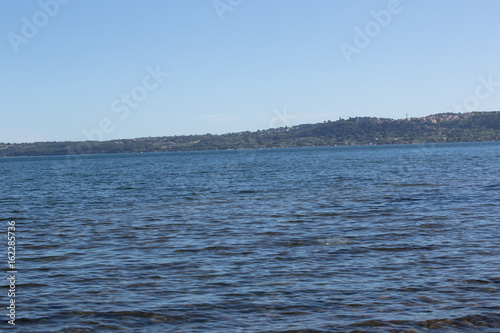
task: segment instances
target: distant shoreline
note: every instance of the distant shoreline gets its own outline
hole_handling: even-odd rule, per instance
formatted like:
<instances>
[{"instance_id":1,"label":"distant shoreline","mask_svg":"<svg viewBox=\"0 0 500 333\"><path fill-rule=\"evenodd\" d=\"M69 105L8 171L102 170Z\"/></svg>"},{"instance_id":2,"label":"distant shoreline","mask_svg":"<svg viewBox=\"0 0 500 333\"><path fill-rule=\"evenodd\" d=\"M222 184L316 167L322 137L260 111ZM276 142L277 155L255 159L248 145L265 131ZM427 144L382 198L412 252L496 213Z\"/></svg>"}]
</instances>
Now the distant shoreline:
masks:
<instances>
[{"instance_id":1,"label":"distant shoreline","mask_svg":"<svg viewBox=\"0 0 500 333\"><path fill-rule=\"evenodd\" d=\"M250 131L215 135L211 134L156 137L101 141L77 141L21 143L13 144L0 142L0 157L59 156L161 152L186 151L203 151L313 147L354 146L371 146L401 144L469 142L500 141L500 112L446 113L417 118L403 119L391 119L372 117L358 117L314 124L306 124L248 132Z\"/></svg>"},{"instance_id":2,"label":"distant shoreline","mask_svg":"<svg viewBox=\"0 0 500 333\"><path fill-rule=\"evenodd\" d=\"M333 146L311 146L289 147L252 148L242 148L220 149L194 150L181 150L159 151L128 152L93 153L70 154L48 155L31 155L9 156L0 156L0 158L18 158L41 157L87 156L119 155L133 154L136 155L144 154L167 153L211 152L224 152L235 151L258 150L288 149L298 149L321 148L334 148L357 147L372 147L395 146L420 145L437 144L471 143L475 143L500 142L500 139L496 140L480 141L466 141L444 142L429 142L407 143L370 144L341 145Z\"/></svg>"}]
</instances>

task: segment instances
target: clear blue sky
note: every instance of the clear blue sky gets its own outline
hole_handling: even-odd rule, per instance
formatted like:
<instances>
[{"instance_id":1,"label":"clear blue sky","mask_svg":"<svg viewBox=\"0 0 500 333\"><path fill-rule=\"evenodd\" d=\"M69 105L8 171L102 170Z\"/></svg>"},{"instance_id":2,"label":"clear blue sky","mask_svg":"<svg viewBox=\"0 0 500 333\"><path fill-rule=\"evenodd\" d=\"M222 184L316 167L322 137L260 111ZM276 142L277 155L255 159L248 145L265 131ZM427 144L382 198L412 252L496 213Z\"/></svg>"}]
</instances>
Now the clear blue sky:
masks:
<instances>
[{"instance_id":1,"label":"clear blue sky","mask_svg":"<svg viewBox=\"0 0 500 333\"><path fill-rule=\"evenodd\" d=\"M133 0L69 0L14 1L0 0L0 74L1 107L0 142L86 140L85 131L97 138L110 139L173 135L234 132L360 116L377 116L395 118L414 117L449 111L455 104L469 103L465 110L500 110L500 84L481 85L480 77L500 83L499 0L400 0L398 4L390 1L276 0ZM158 69L169 76L153 78L149 72ZM357 52L345 57L346 44L357 48ZM364 33L369 32L368 41L356 35L357 27ZM378 23L371 12L390 13L390 18L381 14ZM129 105L121 98L129 94Z\"/></svg>"}]
</instances>

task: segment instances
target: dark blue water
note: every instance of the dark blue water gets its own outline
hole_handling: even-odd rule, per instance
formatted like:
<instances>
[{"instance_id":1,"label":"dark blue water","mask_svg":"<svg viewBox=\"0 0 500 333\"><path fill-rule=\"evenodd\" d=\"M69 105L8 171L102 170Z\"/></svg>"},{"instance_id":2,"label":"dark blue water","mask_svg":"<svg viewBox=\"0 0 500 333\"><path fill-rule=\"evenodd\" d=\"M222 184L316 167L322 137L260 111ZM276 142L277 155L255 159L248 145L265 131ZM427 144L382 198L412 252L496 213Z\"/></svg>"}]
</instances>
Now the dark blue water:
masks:
<instances>
[{"instance_id":1,"label":"dark blue water","mask_svg":"<svg viewBox=\"0 0 500 333\"><path fill-rule=\"evenodd\" d=\"M0 159L1 209L5 235L9 219L16 221L16 330L24 332L403 332L500 332L500 143L455 144L255 150ZM9 329L5 314L1 329Z\"/></svg>"}]
</instances>

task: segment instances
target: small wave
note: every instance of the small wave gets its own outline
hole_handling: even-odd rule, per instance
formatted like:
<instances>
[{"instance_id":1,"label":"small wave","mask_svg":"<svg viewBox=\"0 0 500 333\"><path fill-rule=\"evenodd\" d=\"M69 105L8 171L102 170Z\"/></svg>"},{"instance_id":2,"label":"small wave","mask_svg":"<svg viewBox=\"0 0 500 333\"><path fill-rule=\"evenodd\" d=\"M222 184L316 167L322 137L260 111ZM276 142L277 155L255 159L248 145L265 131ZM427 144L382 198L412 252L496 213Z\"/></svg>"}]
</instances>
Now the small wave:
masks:
<instances>
[{"instance_id":1,"label":"small wave","mask_svg":"<svg viewBox=\"0 0 500 333\"><path fill-rule=\"evenodd\" d=\"M253 190L242 190L238 191L238 193L243 194L250 194L257 193L257 191Z\"/></svg>"},{"instance_id":2,"label":"small wave","mask_svg":"<svg viewBox=\"0 0 500 333\"><path fill-rule=\"evenodd\" d=\"M421 332L423 328L426 331L430 330L461 331L475 332L482 331L485 329L500 328L500 314L478 314L474 315L470 315L458 318L454 318L432 319L418 322L401 320L392 320L388 321L380 320L368 320L357 323L351 324L350 327L358 327L364 329L361 331L357 329L349 332L373 332L375 328L384 328L384 331L389 332L406 332L411 333Z\"/></svg>"},{"instance_id":3,"label":"small wave","mask_svg":"<svg viewBox=\"0 0 500 333\"><path fill-rule=\"evenodd\" d=\"M394 202L408 202L419 201L423 200L421 198L407 197L396 197L391 200Z\"/></svg>"},{"instance_id":4,"label":"small wave","mask_svg":"<svg viewBox=\"0 0 500 333\"><path fill-rule=\"evenodd\" d=\"M500 282L500 281L485 280L477 279L468 279L464 281L464 283L469 284L489 284L496 283Z\"/></svg>"},{"instance_id":5,"label":"small wave","mask_svg":"<svg viewBox=\"0 0 500 333\"><path fill-rule=\"evenodd\" d=\"M427 329L444 329L452 327L457 329L466 328L474 329L487 328L500 328L500 314L487 314L483 315L471 315L458 318L450 319L436 319L419 322L418 325Z\"/></svg>"},{"instance_id":6,"label":"small wave","mask_svg":"<svg viewBox=\"0 0 500 333\"><path fill-rule=\"evenodd\" d=\"M47 284L33 283L28 283L22 284L22 283L20 284L16 284L16 287L19 287L21 290L25 288L34 288L45 287L49 286Z\"/></svg>"},{"instance_id":7,"label":"small wave","mask_svg":"<svg viewBox=\"0 0 500 333\"><path fill-rule=\"evenodd\" d=\"M330 238L318 239L317 242L322 245L330 245L345 244L349 243L349 240L345 238L336 237L332 237Z\"/></svg>"},{"instance_id":8,"label":"small wave","mask_svg":"<svg viewBox=\"0 0 500 333\"><path fill-rule=\"evenodd\" d=\"M312 240L298 239L290 239L292 240L288 240L281 242L281 245L287 247L296 247L309 246L317 244L317 243Z\"/></svg>"},{"instance_id":9,"label":"small wave","mask_svg":"<svg viewBox=\"0 0 500 333\"><path fill-rule=\"evenodd\" d=\"M66 256L46 256L44 257L28 258L24 258L24 260L29 261L57 261L66 260L70 258Z\"/></svg>"},{"instance_id":10,"label":"small wave","mask_svg":"<svg viewBox=\"0 0 500 333\"><path fill-rule=\"evenodd\" d=\"M129 186L120 186L116 188L114 189L116 190L120 190L118 191L125 190L134 190L134 188Z\"/></svg>"},{"instance_id":11,"label":"small wave","mask_svg":"<svg viewBox=\"0 0 500 333\"><path fill-rule=\"evenodd\" d=\"M385 246L375 247L371 247L370 250L384 252L403 252L407 251L424 250L434 250L434 246L426 246L411 245L407 246L397 246L391 247Z\"/></svg>"}]
</instances>

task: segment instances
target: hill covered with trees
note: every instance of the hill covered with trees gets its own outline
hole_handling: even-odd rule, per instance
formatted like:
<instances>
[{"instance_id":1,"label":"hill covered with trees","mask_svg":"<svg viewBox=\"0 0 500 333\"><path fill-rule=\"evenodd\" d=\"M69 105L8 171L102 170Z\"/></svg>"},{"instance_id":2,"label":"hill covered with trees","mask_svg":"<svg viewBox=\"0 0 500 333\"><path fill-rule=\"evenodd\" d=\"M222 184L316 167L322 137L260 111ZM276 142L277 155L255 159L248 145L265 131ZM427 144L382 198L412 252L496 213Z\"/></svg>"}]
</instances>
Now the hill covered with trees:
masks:
<instances>
[{"instance_id":1,"label":"hill covered with trees","mask_svg":"<svg viewBox=\"0 0 500 333\"><path fill-rule=\"evenodd\" d=\"M328 146L396 144L487 141L500 141L500 112L474 112L461 114L447 113L408 119L390 119L371 117L358 117L314 124L307 124L249 132L250 131L217 135L208 134L141 138L105 141L49 142L23 143L18 144L0 143L0 157L88 154L155 152L241 149Z\"/></svg>"}]
</instances>

